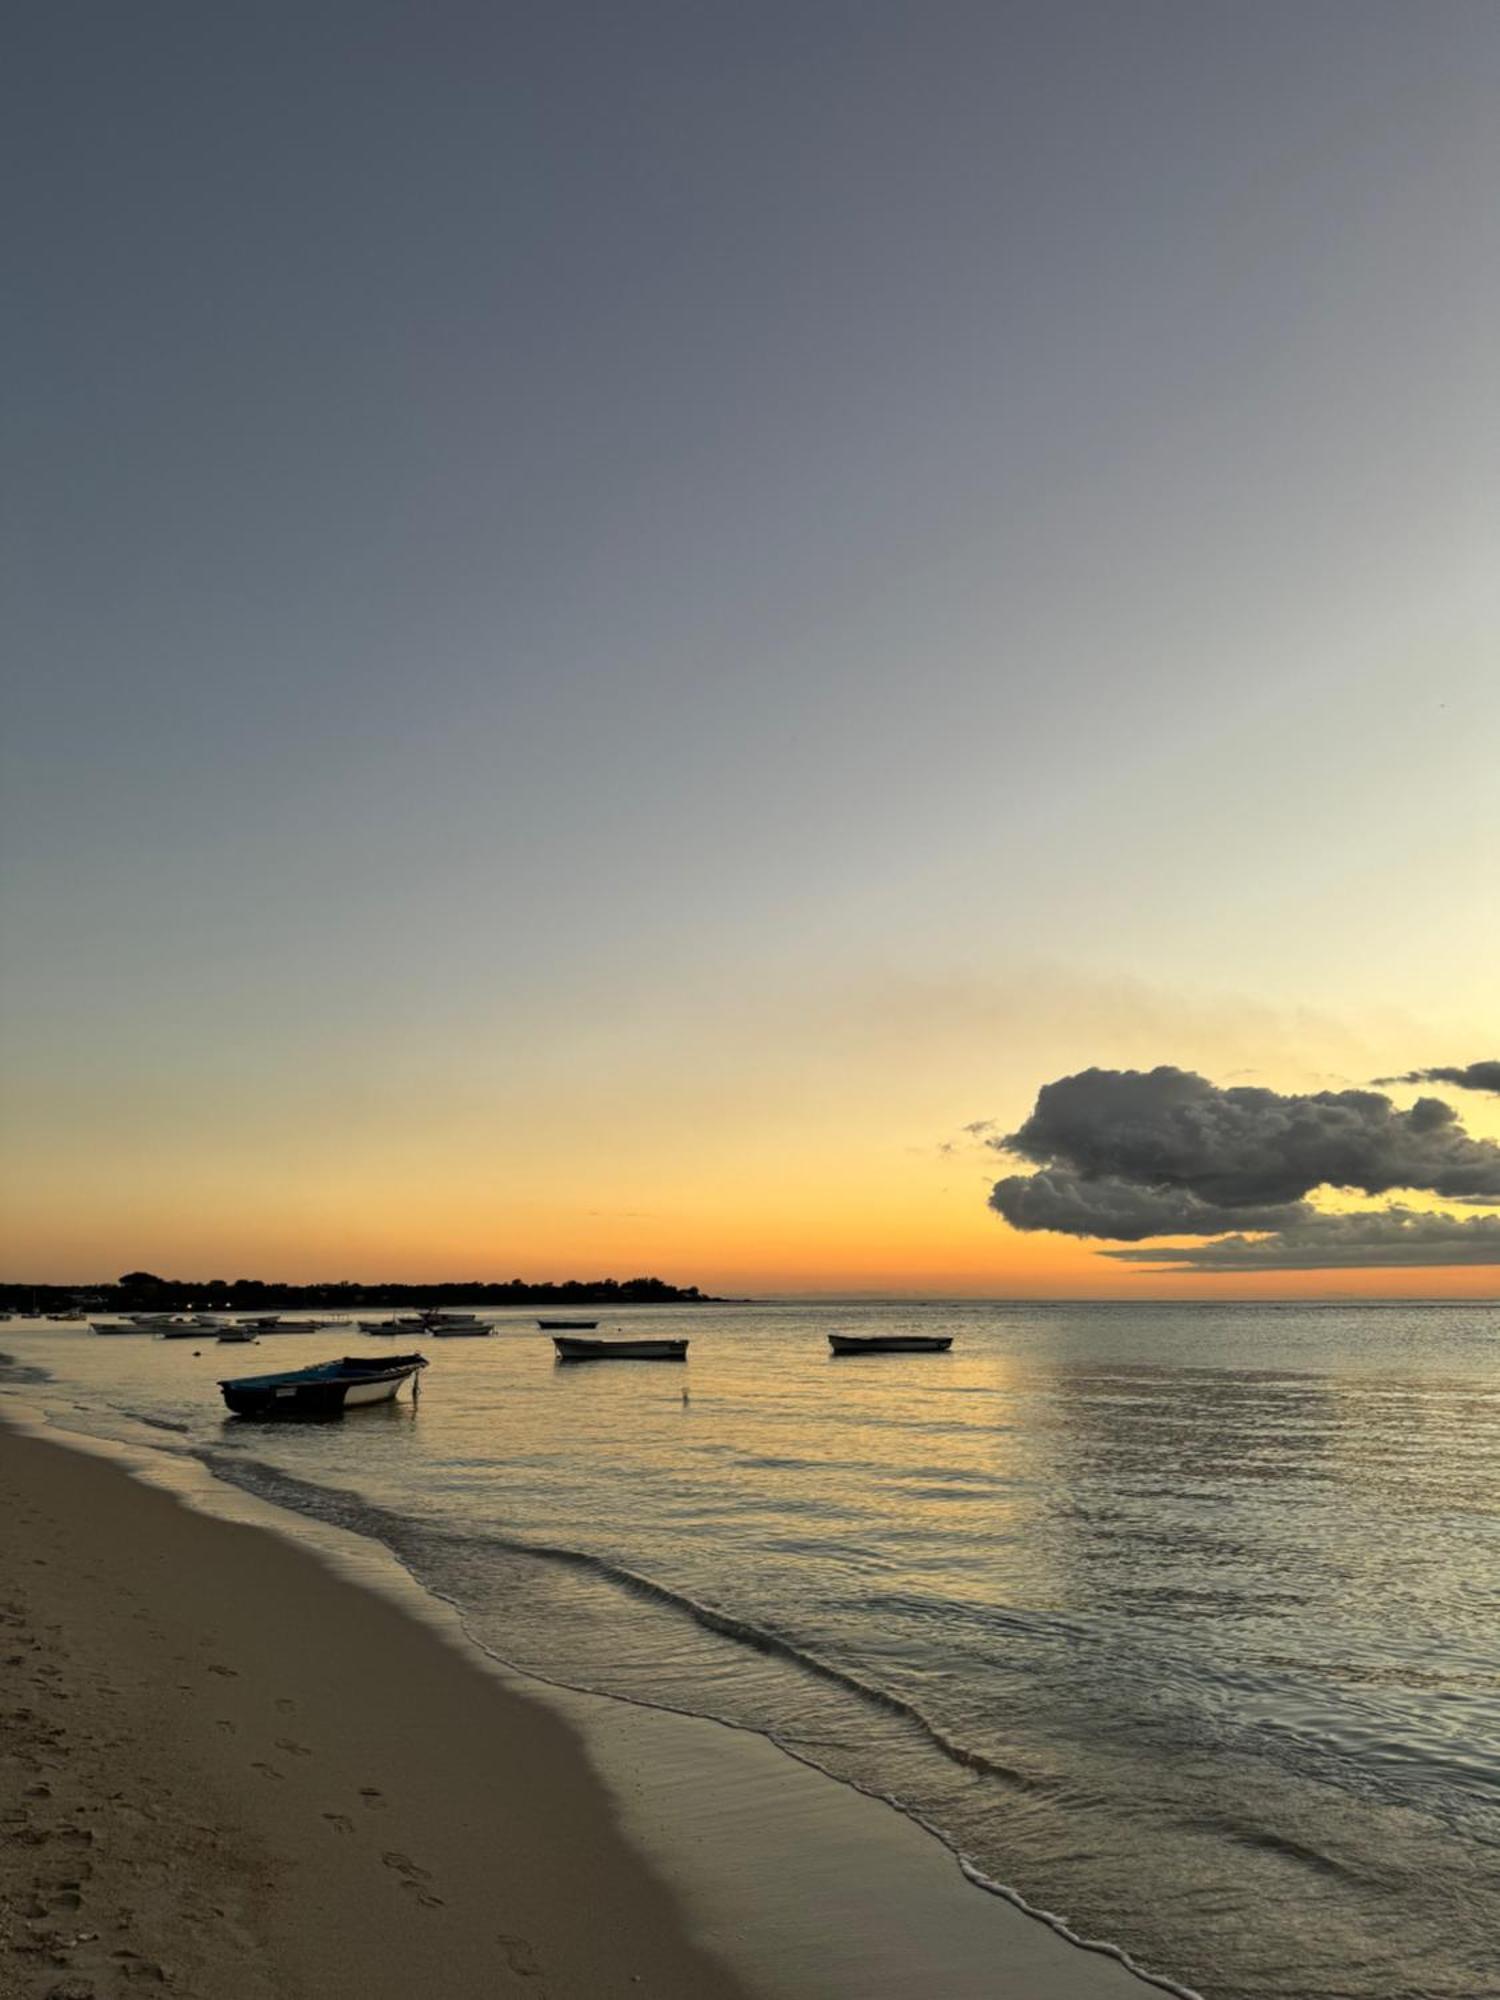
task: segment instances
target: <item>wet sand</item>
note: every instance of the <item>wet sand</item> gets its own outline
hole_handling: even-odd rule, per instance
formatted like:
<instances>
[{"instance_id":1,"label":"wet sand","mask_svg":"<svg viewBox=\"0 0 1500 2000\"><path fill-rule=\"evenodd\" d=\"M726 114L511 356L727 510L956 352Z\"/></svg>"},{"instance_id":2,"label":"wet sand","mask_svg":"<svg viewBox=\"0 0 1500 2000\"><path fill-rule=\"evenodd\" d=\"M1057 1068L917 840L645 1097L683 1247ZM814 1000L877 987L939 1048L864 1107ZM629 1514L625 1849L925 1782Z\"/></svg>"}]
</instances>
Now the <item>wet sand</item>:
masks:
<instances>
[{"instance_id":1,"label":"wet sand","mask_svg":"<svg viewBox=\"0 0 1500 2000\"><path fill-rule=\"evenodd\" d=\"M44 2000L119 2000L157 1989L207 2000L528 1996L532 1999L863 2000L916 1993L937 2000L1138 2000L1150 1991L1113 1960L1076 1950L1035 1921L968 1884L940 1845L892 1811L792 1762L767 1742L710 1724L556 1691L498 1672L430 1620L263 1528L197 1512L103 1459L0 1426L0 1993Z\"/></svg>"}]
</instances>

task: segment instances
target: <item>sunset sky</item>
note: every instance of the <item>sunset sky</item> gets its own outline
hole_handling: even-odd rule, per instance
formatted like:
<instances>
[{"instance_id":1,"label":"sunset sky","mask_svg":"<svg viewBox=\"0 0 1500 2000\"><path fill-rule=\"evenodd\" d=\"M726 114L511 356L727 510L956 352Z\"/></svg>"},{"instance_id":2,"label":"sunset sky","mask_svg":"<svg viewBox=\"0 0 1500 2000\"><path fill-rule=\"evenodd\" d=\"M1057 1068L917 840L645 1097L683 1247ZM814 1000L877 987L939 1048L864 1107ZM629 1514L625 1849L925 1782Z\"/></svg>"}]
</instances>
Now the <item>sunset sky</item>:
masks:
<instances>
[{"instance_id":1,"label":"sunset sky","mask_svg":"<svg viewBox=\"0 0 1500 2000\"><path fill-rule=\"evenodd\" d=\"M181 1275L391 1279L652 1274L714 1290L1100 1296L1495 1295L1496 1260L1163 1271L1101 1239L1010 1227L986 1202L994 1181L1041 1165L996 1154L1049 1083L1087 1071L1172 1069L1297 1097L1500 1058L1500 395L1500 10L1464 0L1016 5L757 0L755 5L269 4L19 7L1 87L11 229L6 420L2 1277L83 1282L138 1266ZM1319 1209L1500 1212L1484 1167L1470 1189L1314 1189ZM1436 1079L1381 1085L1400 1114L1434 1096L1479 1140L1500 1141L1500 1091Z\"/></svg>"}]
</instances>

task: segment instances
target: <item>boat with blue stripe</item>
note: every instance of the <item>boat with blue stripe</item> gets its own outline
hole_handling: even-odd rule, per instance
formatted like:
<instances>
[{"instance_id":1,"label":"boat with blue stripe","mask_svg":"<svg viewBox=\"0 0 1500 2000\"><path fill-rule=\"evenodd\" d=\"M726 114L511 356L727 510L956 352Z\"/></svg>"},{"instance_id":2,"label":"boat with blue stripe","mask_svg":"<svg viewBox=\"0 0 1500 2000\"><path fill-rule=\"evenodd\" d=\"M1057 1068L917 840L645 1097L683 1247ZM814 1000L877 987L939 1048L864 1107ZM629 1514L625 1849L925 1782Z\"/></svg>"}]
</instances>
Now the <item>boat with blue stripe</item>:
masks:
<instances>
[{"instance_id":1,"label":"boat with blue stripe","mask_svg":"<svg viewBox=\"0 0 1500 2000\"><path fill-rule=\"evenodd\" d=\"M394 1400L404 1382L412 1380L415 1401L420 1371L429 1364L420 1352L388 1356L344 1357L296 1370L219 1381L228 1409L241 1416L337 1416L346 1410Z\"/></svg>"}]
</instances>

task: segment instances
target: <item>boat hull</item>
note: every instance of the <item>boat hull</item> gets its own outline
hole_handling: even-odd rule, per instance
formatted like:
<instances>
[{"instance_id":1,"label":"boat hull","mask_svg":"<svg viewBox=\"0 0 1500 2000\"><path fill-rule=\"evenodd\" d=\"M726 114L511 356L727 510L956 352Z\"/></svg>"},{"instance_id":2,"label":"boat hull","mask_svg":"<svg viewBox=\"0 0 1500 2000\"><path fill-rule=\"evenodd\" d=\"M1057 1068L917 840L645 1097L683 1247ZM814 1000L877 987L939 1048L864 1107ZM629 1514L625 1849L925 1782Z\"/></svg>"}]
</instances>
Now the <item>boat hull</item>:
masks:
<instances>
[{"instance_id":1,"label":"boat hull","mask_svg":"<svg viewBox=\"0 0 1500 2000\"><path fill-rule=\"evenodd\" d=\"M932 1353L948 1351L952 1345L952 1336L855 1336L831 1334L828 1337L832 1353L836 1355L887 1353Z\"/></svg>"},{"instance_id":2,"label":"boat hull","mask_svg":"<svg viewBox=\"0 0 1500 2000\"><path fill-rule=\"evenodd\" d=\"M599 1323L597 1319L590 1320L558 1319L538 1319L536 1323L540 1330L548 1331L585 1332L592 1331L598 1327Z\"/></svg>"},{"instance_id":3,"label":"boat hull","mask_svg":"<svg viewBox=\"0 0 1500 2000\"><path fill-rule=\"evenodd\" d=\"M686 1361L688 1339L638 1340L591 1340L554 1335L557 1360L565 1362L608 1360L635 1360Z\"/></svg>"},{"instance_id":4,"label":"boat hull","mask_svg":"<svg viewBox=\"0 0 1500 2000\"><path fill-rule=\"evenodd\" d=\"M254 1417L336 1417L348 1410L393 1401L404 1382L414 1379L427 1362L421 1355L406 1355L375 1363L350 1356L339 1362L285 1374L220 1381L219 1385L228 1409L236 1415Z\"/></svg>"}]
</instances>

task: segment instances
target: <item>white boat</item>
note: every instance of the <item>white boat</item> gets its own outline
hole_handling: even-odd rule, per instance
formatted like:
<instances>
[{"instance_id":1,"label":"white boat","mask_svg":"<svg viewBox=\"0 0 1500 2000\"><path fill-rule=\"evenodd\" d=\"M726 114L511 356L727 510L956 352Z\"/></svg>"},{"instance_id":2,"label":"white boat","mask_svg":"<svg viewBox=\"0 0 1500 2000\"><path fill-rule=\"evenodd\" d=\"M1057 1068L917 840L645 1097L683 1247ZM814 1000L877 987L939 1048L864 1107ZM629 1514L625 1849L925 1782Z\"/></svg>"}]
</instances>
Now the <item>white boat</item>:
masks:
<instances>
[{"instance_id":1,"label":"white boat","mask_svg":"<svg viewBox=\"0 0 1500 2000\"><path fill-rule=\"evenodd\" d=\"M419 1316L411 1315L389 1318L378 1321L363 1320L357 1321L361 1331L367 1334L400 1334L419 1333L427 1330L426 1322Z\"/></svg>"}]
</instances>

